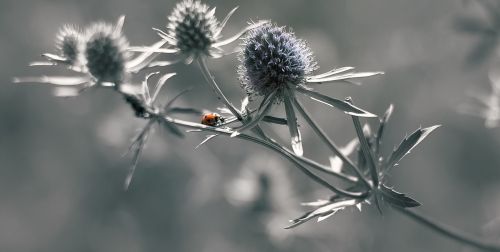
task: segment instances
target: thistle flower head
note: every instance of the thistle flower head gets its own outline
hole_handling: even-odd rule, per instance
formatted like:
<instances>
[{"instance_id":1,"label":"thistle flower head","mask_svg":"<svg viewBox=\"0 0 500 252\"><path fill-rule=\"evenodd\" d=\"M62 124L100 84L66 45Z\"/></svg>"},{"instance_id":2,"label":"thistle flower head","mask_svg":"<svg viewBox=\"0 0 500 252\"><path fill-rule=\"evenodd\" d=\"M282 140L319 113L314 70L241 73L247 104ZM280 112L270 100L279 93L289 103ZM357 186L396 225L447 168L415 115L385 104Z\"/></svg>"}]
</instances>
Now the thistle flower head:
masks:
<instances>
[{"instance_id":1,"label":"thistle flower head","mask_svg":"<svg viewBox=\"0 0 500 252\"><path fill-rule=\"evenodd\" d=\"M297 38L292 32L288 31L283 27L279 27L272 25L264 25L253 30L248 33L244 40L243 47L239 58L241 63L238 69L239 77L243 87L249 95L266 95L274 91L279 91L284 89L287 85L296 86L303 84L308 76L316 67L316 63L313 58L311 50L303 40Z\"/></svg>"},{"instance_id":2,"label":"thistle flower head","mask_svg":"<svg viewBox=\"0 0 500 252\"><path fill-rule=\"evenodd\" d=\"M118 85L123 82L127 75L126 64L130 54L127 51L128 43L125 37L121 33L121 27L117 27L103 23L96 23L87 30L87 38L85 44L85 52L86 66L90 74L98 80L98 82L110 82Z\"/></svg>"},{"instance_id":3,"label":"thistle flower head","mask_svg":"<svg viewBox=\"0 0 500 252\"><path fill-rule=\"evenodd\" d=\"M56 44L57 50L60 56L64 57L70 65L74 65L78 60L79 55L80 55L82 47L81 48L82 41L81 32L74 26L69 25L65 25L60 29L56 38Z\"/></svg>"},{"instance_id":4,"label":"thistle flower head","mask_svg":"<svg viewBox=\"0 0 500 252\"><path fill-rule=\"evenodd\" d=\"M210 10L208 5L202 4L200 1L186 0L185 1L178 3L171 14L168 18L169 22L167 26L168 34L176 40L176 47L184 54L201 54L210 55L209 49L216 41L219 31L219 23L214 15L215 11L215 8Z\"/></svg>"}]
</instances>

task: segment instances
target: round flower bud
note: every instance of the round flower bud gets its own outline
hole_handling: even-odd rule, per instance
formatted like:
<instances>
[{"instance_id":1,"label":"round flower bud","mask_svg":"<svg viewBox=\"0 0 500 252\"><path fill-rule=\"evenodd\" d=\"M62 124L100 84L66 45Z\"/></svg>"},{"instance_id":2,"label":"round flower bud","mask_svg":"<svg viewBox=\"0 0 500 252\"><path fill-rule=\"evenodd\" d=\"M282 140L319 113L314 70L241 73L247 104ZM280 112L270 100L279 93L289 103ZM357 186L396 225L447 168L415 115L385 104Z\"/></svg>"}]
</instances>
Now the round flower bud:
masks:
<instances>
[{"instance_id":1,"label":"round flower bud","mask_svg":"<svg viewBox=\"0 0 500 252\"><path fill-rule=\"evenodd\" d=\"M128 43L125 37L111 25L99 23L88 29L87 39L85 45L85 53L86 65L89 72L94 77L100 82L110 82L118 85L122 83L127 75L125 67L129 54L127 51Z\"/></svg>"},{"instance_id":2,"label":"round flower bud","mask_svg":"<svg viewBox=\"0 0 500 252\"><path fill-rule=\"evenodd\" d=\"M211 46L216 40L216 34L219 24L214 15L214 11L210 11L208 6L198 1L186 0L185 1L178 3L169 17L168 16L169 23L167 27L169 35L176 39L176 47L184 54L196 55L201 54L209 55L209 50Z\"/></svg>"},{"instance_id":3,"label":"round flower bud","mask_svg":"<svg viewBox=\"0 0 500 252\"><path fill-rule=\"evenodd\" d=\"M310 49L303 40L297 38L292 32L286 31L284 27L278 27L271 25L265 25L250 31L244 39L243 50L240 52L239 59L241 63L238 69L239 77L242 86L250 96L257 95L266 95L276 90L281 91L288 85L296 86L305 82L305 78L316 68L316 63L313 58L312 53ZM282 92L278 92L279 98Z\"/></svg>"},{"instance_id":4,"label":"round flower bud","mask_svg":"<svg viewBox=\"0 0 500 252\"><path fill-rule=\"evenodd\" d=\"M81 36L80 32L76 27L68 25L64 25L60 30L56 38L56 45L59 55L65 58L69 64L74 65L78 60L79 55L81 51Z\"/></svg>"}]
</instances>

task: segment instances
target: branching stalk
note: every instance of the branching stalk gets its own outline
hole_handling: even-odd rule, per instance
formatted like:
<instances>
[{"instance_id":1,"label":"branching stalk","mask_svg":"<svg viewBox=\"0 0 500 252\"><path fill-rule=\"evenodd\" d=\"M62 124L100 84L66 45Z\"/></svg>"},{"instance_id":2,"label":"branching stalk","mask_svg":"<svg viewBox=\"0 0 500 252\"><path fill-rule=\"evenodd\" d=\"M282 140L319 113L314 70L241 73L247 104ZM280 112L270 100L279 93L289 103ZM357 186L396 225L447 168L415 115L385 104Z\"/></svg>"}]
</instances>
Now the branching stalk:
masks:
<instances>
[{"instance_id":1,"label":"branching stalk","mask_svg":"<svg viewBox=\"0 0 500 252\"><path fill-rule=\"evenodd\" d=\"M243 120L242 116L238 110L227 98L217 84L214 77L211 73L206 63L206 59L203 57L199 57L197 61L200 67L202 73L207 82L211 88L216 94L218 99L221 100L236 118L241 121Z\"/></svg>"},{"instance_id":2,"label":"branching stalk","mask_svg":"<svg viewBox=\"0 0 500 252\"><path fill-rule=\"evenodd\" d=\"M289 160L293 163L305 174L313 180L337 194L352 198L359 198L363 199L367 197L367 193L361 192L352 192L341 189L334 186L330 184L316 175L310 171L294 158L294 155L292 155L273 144L267 142L258 138L254 137L244 134L240 134L235 138L239 138L259 144L280 154ZM159 120L163 120L169 123L188 128L195 129L217 133L221 135L232 136L230 135L234 132L230 130L212 127L200 124L182 120L172 118L168 116L164 116L159 114L155 114L155 117Z\"/></svg>"},{"instance_id":3,"label":"branching stalk","mask_svg":"<svg viewBox=\"0 0 500 252\"><path fill-rule=\"evenodd\" d=\"M365 178L363 174L360 170L353 162L340 152L339 148L335 144L326 134L312 118L310 117L308 112L298 100L294 99L296 107L301 114L311 127L325 144L329 147L332 152L336 155L355 172L358 177L364 184L368 188L372 188L371 183Z\"/></svg>"}]
</instances>

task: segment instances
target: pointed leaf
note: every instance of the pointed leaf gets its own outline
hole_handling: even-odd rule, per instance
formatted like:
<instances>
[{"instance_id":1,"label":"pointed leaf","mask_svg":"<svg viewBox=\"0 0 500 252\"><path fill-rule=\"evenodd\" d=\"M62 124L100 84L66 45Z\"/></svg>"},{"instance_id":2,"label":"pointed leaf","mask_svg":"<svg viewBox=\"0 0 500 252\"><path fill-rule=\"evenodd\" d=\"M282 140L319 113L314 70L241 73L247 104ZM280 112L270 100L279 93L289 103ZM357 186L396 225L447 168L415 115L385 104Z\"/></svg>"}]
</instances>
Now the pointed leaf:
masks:
<instances>
[{"instance_id":1,"label":"pointed leaf","mask_svg":"<svg viewBox=\"0 0 500 252\"><path fill-rule=\"evenodd\" d=\"M66 86L72 86L81 85L90 81L89 77L77 77L55 76L42 76L40 77L32 77L14 78L13 81L15 83L26 83L31 82L47 84Z\"/></svg>"},{"instance_id":2,"label":"pointed leaf","mask_svg":"<svg viewBox=\"0 0 500 252\"><path fill-rule=\"evenodd\" d=\"M242 30L236 34L231 37L213 44L213 47L218 47L223 46L235 41L236 40L242 36L247 32L251 30L255 29L270 22L271 21L265 20L255 23L250 25L246 27Z\"/></svg>"},{"instance_id":3,"label":"pointed leaf","mask_svg":"<svg viewBox=\"0 0 500 252\"><path fill-rule=\"evenodd\" d=\"M360 117L378 117L374 114L357 107L349 103L342 100L337 99L326 96L311 90L307 90L303 88L298 88L297 90L302 93L308 96L312 99L332 107L339 109L343 111L347 114Z\"/></svg>"},{"instance_id":4,"label":"pointed leaf","mask_svg":"<svg viewBox=\"0 0 500 252\"><path fill-rule=\"evenodd\" d=\"M381 184L379 190L382 196L383 200L391 205L398 207L405 208L417 207L421 205L420 203L413 199L402 193L400 193L382 184Z\"/></svg>"},{"instance_id":5,"label":"pointed leaf","mask_svg":"<svg viewBox=\"0 0 500 252\"><path fill-rule=\"evenodd\" d=\"M353 68L355 67L351 67L347 66L349 67L343 67L335 69L333 69L329 71L322 74L320 74L308 77L307 79L308 81L314 79L319 79L333 75L341 73L347 71L355 69Z\"/></svg>"},{"instance_id":6,"label":"pointed leaf","mask_svg":"<svg viewBox=\"0 0 500 252\"><path fill-rule=\"evenodd\" d=\"M288 122L288 126L291 137L291 142L292 148L294 151L296 155L301 156L303 155L303 150L302 143L301 134L298 128L296 115L293 106L293 102L292 102L295 98L291 91L289 89L285 89L285 95L284 100L286 116Z\"/></svg>"},{"instance_id":7,"label":"pointed leaf","mask_svg":"<svg viewBox=\"0 0 500 252\"><path fill-rule=\"evenodd\" d=\"M380 121L380 123L379 127L377 131L376 138L376 146L377 156L379 153L380 147L382 140L383 135L385 127L389 120L393 112L394 108L393 104L390 104L383 117Z\"/></svg>"},{"instance_id":8,"label":"pointed leaf","mask_svg":"<svg viewBox=\"0 0 500 252\"><path fill-rule=\"evenodd\" d=\"M418 129L413 133L409 136L404 139L403 140L400 145L396 148L388 159L385 169L389 169L395 165L415 147L433 131L441 125L436 125L426 128L422 129Z\"/></svg>"},{"instance_id":9,"label":"pointed leaf","mask_svg":"<svg viewBox=\"0 0 500 252\"><path fill-rule=\"evenodd\" d=\"M166 129L173 134L181 138L185 137L184 136L184 133L179 129L177 125L167 122L164 120L160 121L160 122L165 128Z\"/></svg>"},{"instance_id":10,"label":"pointed leaf","mask_svg":"<svg viewBox=\"0 0 500 252\"><path fill-rule=\"evenodd\" d=\"M239 7L238 6L234 8L226 15L226 16L221 22L218 29L214 35L214 37L215 37L219 36L226 24L229 19L235 12Z\"/></svg>"},{"instance_id":11,"label":"pointed leaf","mask_svg":"<svg viewBox=\"0 0 500 252\"><path fill-rule=\"evenodd\" d=\"M202 146L202 145L206 143L210 140L216 137L217 136L219 135L217 134L212 134L214 135L209 135L199 144L194 148L197 149Z\"/></svg>"},{"instance_id":12,"label":"pointed leaf","mask_svg":"<svg viewBox=\"0 0 500 252\"><path fill-rule=\"evenodd\" d=\"M262 121L270 123L272 123L280 125L286 125L288 124L287 119L271 116L264 116L264 119L263 117Z\"/></svg>"},{"instance_id":13,"label":"pointed leaf","mask_svg":"<svg viewBox=\"0 0 500 252\"><path fill-rule=\"evenodd\" d=\"M350 73L349 73L338 75L329 76L321 78L319 78L307 79L307 82L310 83L333 82L336 81L344 81L352 79L369 77L377 75L381 75L385 73L383 72L362 72L358 73L356 72L352 72Z\"/></svg>"},{"instance_id":14,"label":"pointed leaf","mask_svg":"<svg viewBox=\"0 0 500 252\"><path fill-rule=\"evenodd\" d=\"M295 219L290 221L292 224L284 229L289 229L295 227L304 223L314 218L318 217L318 221L322 221L326 218L331 216L340 210L345 209L345 207L352 206L356 205L359 201L355 199L351 199L349 200L345 200L336 202L332 202L332 203L321 207L315 210L308 212L301 216Z\"/></svg>"},{"instance_id":15,"label":"pointed leaf","mask_svg":"<svg viewBox=\"0 0 500 252\"><path fill-rule=\"evenodd\" d=\"M250 120L252 121L247 122L239 128L234 131L231 135L230 137L235 137L239 135L241 133L246 130L248 130L256 126L268 112L271 108L275 100L276 95L276 91L274 91L266 96L262 101L257 111L255 116Z\"/></svg>"}]
</instances>

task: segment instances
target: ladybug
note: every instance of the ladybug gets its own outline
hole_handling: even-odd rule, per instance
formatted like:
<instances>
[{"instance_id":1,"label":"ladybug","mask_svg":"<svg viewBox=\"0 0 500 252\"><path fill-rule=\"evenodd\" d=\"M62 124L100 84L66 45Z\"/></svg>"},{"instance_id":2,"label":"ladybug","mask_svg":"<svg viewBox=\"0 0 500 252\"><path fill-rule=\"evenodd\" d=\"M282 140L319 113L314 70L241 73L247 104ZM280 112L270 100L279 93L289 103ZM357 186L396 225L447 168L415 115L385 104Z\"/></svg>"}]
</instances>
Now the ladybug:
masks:
<instances>
[{"instance_id":1,"label":"ladybug","mask_svg":"<svg viewBox=\"0 0 500 252\"><path fill-rule=\"evenodd\" d=\"M201 123L208 126L212 126L213 127L218 126L225 122L225 118L220 115L216 113L206 113L208 114L204 114L202 118Z\"/></svg>"}]
</instances>

